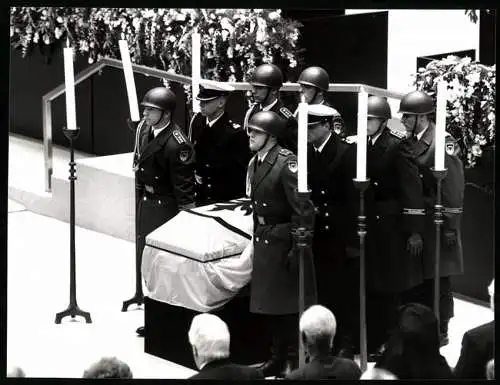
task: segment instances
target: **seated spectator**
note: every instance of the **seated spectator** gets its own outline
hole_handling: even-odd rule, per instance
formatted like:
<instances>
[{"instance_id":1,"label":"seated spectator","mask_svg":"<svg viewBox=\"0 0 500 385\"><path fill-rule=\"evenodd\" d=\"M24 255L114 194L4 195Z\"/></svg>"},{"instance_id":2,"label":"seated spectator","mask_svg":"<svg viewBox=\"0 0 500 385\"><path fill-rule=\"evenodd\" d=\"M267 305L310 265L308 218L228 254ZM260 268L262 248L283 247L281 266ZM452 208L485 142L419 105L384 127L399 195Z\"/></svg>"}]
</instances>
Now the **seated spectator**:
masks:
<instances>
[{"instance_id":1,"label":"seated spectator","mask_svg":"<svg viewBox=\"0 0 500 385\"><path fill-rule=\"evenodd\" d=\"M193 379L241 380L264 379L263 375L255 368L236 364L229 362L230 350L230 334L226 323L214 314L203 313L195 316L192 321L188 336L192 348L194 360L200 372L190 378Z\"/></svg>"},{"instance_id":2,"label":"seated spectator","mask_svg":"<svg viewBox=\"0 0 500 385\"><path fill-rule=\"evenodd\" d=\"M91 365L88 369L84 371L83 378L98 379L132 379L133 375L128 364L120 360L115 357L103 357L98 361Z\"/></svg>"},{"instance_id":3,"label":"seated spectator","mask_svg":"<svg viewBox=\"0 0 500 385\"><path fill-rule=\"evenodd\" d=\"M460 356L454 371L456 377L462 379L486 379L485 367L488 361L494 357L494 347L495 343L494 336L494 321L491 322L481 325L466 332L463 337L462 342L462 347ZM490 308L494 312L494 279L488 288L490 297Z\"/></svg>"},{"instance_id":4,"label":"seated spectator","mask_svg":"<svg viewBox=\"0 0 500 385\"><path fill-rule=\"evenodd\" d=\"M424 305L413 303L401 307L397 325L386 344L385 348L374 367L388 370L400 379L448 379L453 378L453 373L446 360L440 353L440 347L438 323L433 311Z\"/></svg>"},{"instance_id":5,"label":"seated spectator","mask_svg":"<svg viewBox=\"0 0 500 385\"><path fill-rule=\"evenodd\" d=\"M329 309L320 305L313 305L304 312L300 319L299 326L301 338L307 360L304 366L293 371L288 374L285 379L290 380L313 380L328 379L351 380L359 380L361 375L361 371L357 364L352 360L333 356L331 353L337 326L335 317Z\"/></svg>"},{"instance_id":6,"label":"seated spectator","mask_svg":"<svg viewBox=\"0 0 500 385\"><path fill-rule=\"evenodd\" d=\"M372 367L374 368L367 369L362 375L360 379L361 380L397 380L396 376L390 372L384 369L378 368Z\"/></svg>"},{"instance_id":7,"label":"seated spectator","mask_svg":"<svg viewBox=\"0 0 500 385\"><path fill-rule=\"evenodd\" d=\"M7 372L7 377L19 378L23 378L26 377L25 373L22 368L21 368L17 366L13 366L12 368L11 366Z\"/></svg>"}]
</instances>

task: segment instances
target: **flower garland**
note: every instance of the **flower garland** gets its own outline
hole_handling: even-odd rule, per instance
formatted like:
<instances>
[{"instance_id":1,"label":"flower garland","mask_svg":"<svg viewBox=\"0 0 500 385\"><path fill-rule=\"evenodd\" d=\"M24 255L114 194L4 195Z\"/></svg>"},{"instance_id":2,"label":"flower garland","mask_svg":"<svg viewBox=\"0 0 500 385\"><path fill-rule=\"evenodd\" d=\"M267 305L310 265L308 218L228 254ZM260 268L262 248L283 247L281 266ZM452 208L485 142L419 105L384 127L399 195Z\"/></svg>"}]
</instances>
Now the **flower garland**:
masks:
<instances>
[{"instance_id":1,"label":"flower garland","mask_svg":"<svg viewBox=\"0 0 500 385\"><path fill-rule=\"evenodd\" d=\"M447 129L459 142L465 167L474 167L485 149L495 145L495 133L496 111L495 105L496 93L496 66L486 66L476 62L472 62L470 58L459 58L455 56L449 56L444 59L431 61L425 68L420 68L415 77L415 84L418 89L426 92L435 97L437 90L437 83L442 80L447 81Z\"/></svg>"},{"instance_id":2,"label":"flower garland","mask_svg":"<svg viewBox=\"0 0 500 385\"><path fill-rule=\"evenodd\" d=\"M281 67L285 76L299 64L301 51L297 45L300 23L282 18L280 10L248 9L212 9L124 8L75 8L53 7L12 7L10 14L10 34L12 47L21 50L23 57L28 56L37 45L44 56L50 59L55 44L68 41L78 53L87 55L89 65L104 57L120 58L118 40L125 37L131 48L131 59L133 63L142 64L187 75L191 74L191 35L196 28L201 35L201 69L203 78L221 81L247 81L258 64L271 61Z\"/></svg>"}]
</instances>

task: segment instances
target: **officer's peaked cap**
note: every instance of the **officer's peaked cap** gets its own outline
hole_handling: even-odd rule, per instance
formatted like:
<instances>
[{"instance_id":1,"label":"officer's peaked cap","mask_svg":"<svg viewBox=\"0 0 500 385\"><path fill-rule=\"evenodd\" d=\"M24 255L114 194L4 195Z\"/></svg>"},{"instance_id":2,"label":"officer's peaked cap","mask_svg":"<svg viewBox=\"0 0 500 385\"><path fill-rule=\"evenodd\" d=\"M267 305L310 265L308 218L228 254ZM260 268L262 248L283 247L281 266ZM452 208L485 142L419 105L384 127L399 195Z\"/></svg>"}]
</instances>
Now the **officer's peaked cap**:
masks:
<instances>
[{"instance_id":1,"label":"officer's peaked cap","mask_svg":"<svg viewBox=\"0 0 500 385\"><path fill-rule=\"evenodd\" d=\"M229 96L232 91L234 91L234 87L230 85L223 83L214 81L206 80L202 80L200 83L200 90L196 98L202 101L207 101L212 100L218 97L225 96Z\"/></svg>"},{"instance_id":2,"label":"officer's peaked cap","mask_svg":"<svg viewBox=\"0 0 500 385\"><path fill-rule=\"evenodd\" d=\"M310 126L326 121L331 121L335 117L340 117L339 112L335 109L331 107L321 104L313 104L308 106L308 125Z\"/></svg>"}]
</instances>

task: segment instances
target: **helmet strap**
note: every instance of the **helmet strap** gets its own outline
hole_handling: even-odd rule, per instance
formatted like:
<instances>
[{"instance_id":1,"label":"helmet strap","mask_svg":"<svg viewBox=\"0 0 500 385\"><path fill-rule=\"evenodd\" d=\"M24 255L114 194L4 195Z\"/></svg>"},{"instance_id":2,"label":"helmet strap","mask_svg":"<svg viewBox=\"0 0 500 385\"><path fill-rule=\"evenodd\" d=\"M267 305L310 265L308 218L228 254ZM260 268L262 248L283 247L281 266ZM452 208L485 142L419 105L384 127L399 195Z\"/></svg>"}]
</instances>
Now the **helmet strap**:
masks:
<instances>
[{"instance_id":1,"label":"helmet strap","mask_svg":"<svg viewBox=\"0 0 500 385\"><path fill-rule=\"evenodd\" d=\"M377 135L383 131L384 128L385 130L386 124L383 124L387 122L387 118L386 120L382 120L376 132L371 135L371 137L373 137Z\"/></svg>"},{"instance_id":2,"label":"helmet strap","mask_svg":"<svg viewBox=\"0 0 500 385\"><path fill-rule=\"evenodd\" d=\"M270 138L270 134L268 133L266 133L266 139L262 145L261 144L260 148L255 151L257 153L263 149L268 143Z\"/></svg>"}]
</instances>

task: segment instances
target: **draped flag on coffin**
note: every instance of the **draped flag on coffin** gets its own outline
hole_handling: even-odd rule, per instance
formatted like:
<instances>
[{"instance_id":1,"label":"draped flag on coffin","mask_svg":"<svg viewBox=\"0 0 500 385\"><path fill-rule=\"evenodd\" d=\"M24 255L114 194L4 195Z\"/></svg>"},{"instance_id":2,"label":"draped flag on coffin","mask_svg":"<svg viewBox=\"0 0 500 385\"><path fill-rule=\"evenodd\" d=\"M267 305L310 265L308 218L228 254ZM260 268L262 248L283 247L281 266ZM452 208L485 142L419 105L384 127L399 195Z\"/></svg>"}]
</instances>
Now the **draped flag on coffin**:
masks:
<instances>
[{"instance_id":1,"label":"draped flag on coffin","mask_svg":"<svg viewBox=\"0 0 500 385\"><path fill-rule=\"evenodd\" d=\"M201 312L211 311L225 304L239 292L250 281L252 269L252 257L249 245L253 230L253 224L251 203L249 199L242 198L179 212L176 216L152 232L147 237L142 259L142 274L149 292L148 296L155 300Z\"/></svg>"}]
</instances>

